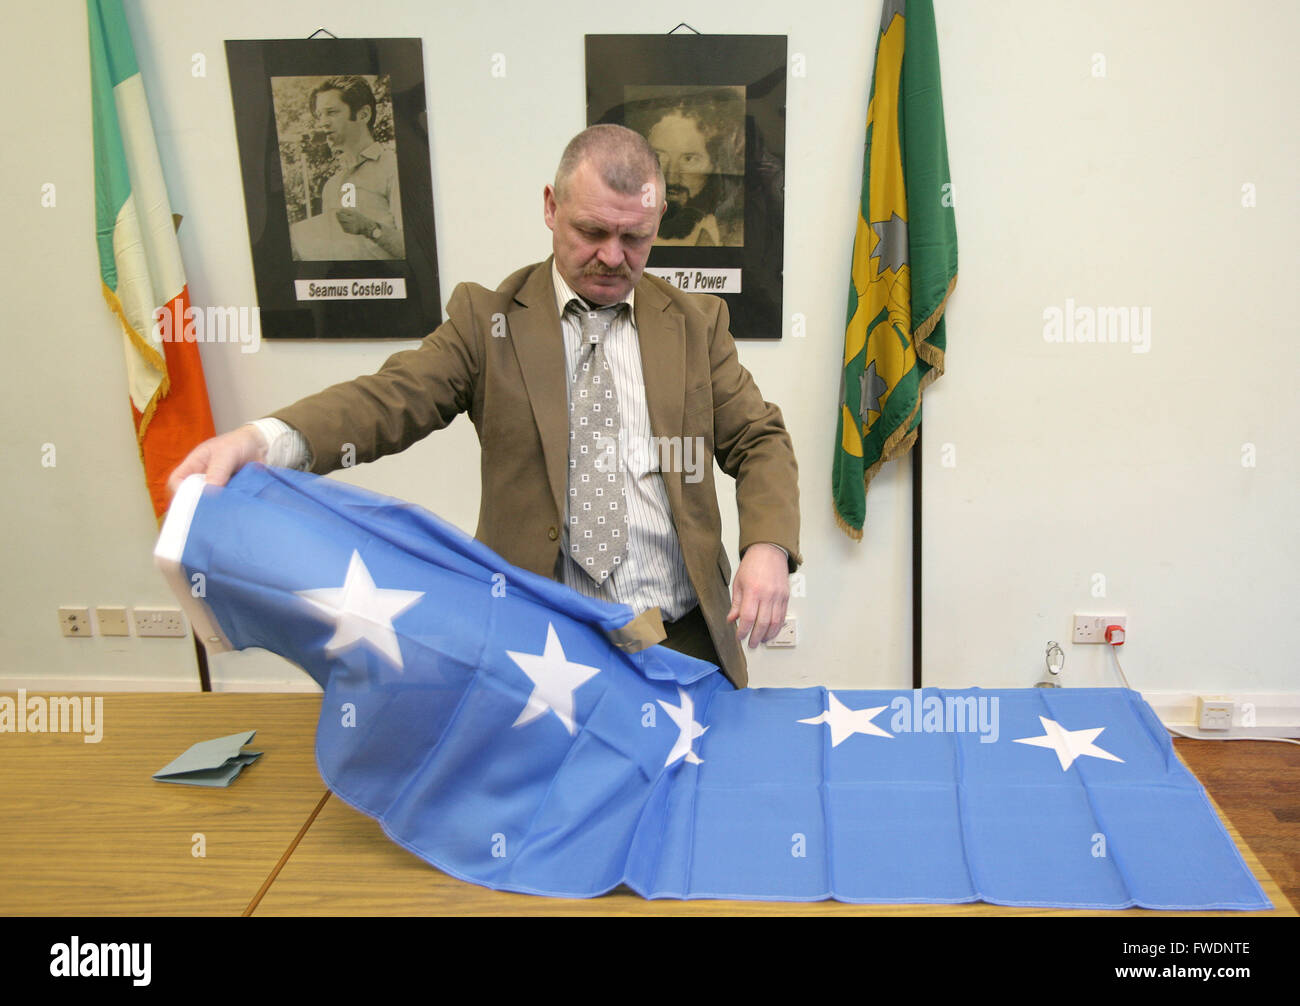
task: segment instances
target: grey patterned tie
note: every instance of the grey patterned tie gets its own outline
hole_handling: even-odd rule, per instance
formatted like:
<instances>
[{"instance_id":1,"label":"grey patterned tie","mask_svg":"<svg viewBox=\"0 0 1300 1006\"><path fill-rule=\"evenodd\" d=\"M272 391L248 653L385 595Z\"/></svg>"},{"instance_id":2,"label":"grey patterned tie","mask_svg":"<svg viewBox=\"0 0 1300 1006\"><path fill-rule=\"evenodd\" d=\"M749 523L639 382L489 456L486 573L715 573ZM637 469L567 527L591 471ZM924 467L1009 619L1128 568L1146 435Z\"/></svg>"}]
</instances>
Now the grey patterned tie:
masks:
<instances>
[{"instance_id":1,"label":"grey patterned tie","mask_svg":"<svg viewBox=\"0 0 1300 1006\"><path fill-rule=\"evenodd\" d=\"M626 303L592 311L575 299L570 301L565 310L578 314L581 326L581 342L570 395L569 529L570 557L599 585L603 585L625 556L627 519L624 478L619 461L620 424L619 405L611 370L606 359L603 341Z\"/></svg>"}]
</instances>

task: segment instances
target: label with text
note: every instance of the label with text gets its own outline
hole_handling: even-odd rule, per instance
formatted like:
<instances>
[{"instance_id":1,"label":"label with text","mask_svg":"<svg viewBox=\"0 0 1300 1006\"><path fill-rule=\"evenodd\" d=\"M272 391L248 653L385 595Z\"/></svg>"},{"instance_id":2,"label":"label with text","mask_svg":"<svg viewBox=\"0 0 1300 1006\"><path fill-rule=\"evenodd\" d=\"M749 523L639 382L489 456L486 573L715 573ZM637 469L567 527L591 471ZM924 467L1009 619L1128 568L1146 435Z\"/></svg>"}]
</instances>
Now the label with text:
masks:
<instances>
[{"instance_id":1,"label":"label with text","mask_svg":"<svg viewBox=\"0 0 1300 1006\"><path fill-rule=\"evenodd\" d=\"M386 278L323 279L295 280L295 292L298 301L332 300L393 299L406 299L405 278Z\"/></svg>"},{"instance_id":2,"label":"label with text","mask_svg":"<svg viewBox=\"0 0 1300 1006\"><path fill-rule=\"evenodd\" d=\"M689 292L700 292L737 294L741 293L741 281L742 269L736 268L714 269L680 269L655 267L644 270L670 283L679 289Z\"/></svg>"}]
</instances>

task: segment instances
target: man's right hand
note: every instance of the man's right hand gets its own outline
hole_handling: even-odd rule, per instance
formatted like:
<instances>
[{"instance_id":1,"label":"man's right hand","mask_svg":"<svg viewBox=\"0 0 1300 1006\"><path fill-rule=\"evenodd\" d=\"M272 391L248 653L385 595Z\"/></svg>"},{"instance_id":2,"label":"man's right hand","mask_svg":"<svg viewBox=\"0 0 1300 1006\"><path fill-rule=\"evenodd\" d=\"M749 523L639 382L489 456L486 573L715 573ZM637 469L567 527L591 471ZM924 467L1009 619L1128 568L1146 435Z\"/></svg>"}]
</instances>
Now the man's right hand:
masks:
<instances>
[{"instance_id":1,"label":"man's right hand","mask_svg":"<svg viewBox=\"0 0 1300 1006\"><path fill-rule=\"evenodd\" d=\"M200 473L205 474L207 483L220 486L225 485L231 476L245 464L254 461L264 461L267 445L257 428L251 425L245 425L233 431L210 439L198 445L173 471L169 477L167 485L169 496L173 496L183 480L190 475Z\"/></svg>"}]
</instances>

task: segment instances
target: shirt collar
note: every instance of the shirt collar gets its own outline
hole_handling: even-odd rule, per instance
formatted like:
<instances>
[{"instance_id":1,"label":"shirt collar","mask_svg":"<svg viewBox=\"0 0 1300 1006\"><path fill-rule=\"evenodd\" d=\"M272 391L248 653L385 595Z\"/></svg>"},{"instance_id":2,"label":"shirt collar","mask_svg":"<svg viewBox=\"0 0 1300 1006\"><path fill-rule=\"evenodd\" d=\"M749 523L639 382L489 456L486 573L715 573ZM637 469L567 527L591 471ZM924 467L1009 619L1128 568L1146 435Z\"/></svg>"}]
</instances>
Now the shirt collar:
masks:
<instances>
[{"instance_id":1,"label":"shirt collar","mask_svg":"<svg viewBox=\"0 0 1300 1006\"><path fill-rule=\"evenodd\" d=\"M564 316L568 303L575 298L585 303L587 299L582 297L571 289L560 273L554 259L552 259L552 275L555 292L557 310L560 316ZM628 293L619 303L627 302L629 309L629 318L634 318L634 300L635 288L631 288Z\"/></svg>"},{"instance_id":2,"label":"shirt collar","mask_svg":"<svg viewBox=\"0 0 1300 1006\"><path fill-rule=\"evenodd\" d=\"M358 151L355 156L344 163L344 170L353 171L363 163L367 161L377 161L382 157L383 147L375 141L366 147Z\"/></svg>"}]
</instances>

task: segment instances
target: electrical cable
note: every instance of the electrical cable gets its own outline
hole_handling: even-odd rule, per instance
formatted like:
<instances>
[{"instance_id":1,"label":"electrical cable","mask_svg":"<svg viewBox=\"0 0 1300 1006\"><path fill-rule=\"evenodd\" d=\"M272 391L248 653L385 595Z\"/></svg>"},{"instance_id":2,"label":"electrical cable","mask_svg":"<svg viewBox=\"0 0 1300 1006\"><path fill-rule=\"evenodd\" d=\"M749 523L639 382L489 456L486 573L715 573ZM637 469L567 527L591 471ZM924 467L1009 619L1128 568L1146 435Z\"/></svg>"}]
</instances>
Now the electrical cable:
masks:
<instances>
[{"instance_id":1,"label":"electrical cable","mask_svg":"<svg viewBox=\"0 0 1300 1006\"><path fill-rule=\"evenodd\" d=\"M1300 740L1281 737L1246 736L1227 737L1221 736L1208 737L1189 734L1166 724L1162 723L1169 732L1188 739L1219 741L1275 741L1300 745ZM1119 677L1126 689L1132 690L1118 658L1118 647L1123 645L1123 638L1117 642L1112 640L1112 630L1125 631L1117 626L1113 625L1106 628L1106 641L1111 647L1110 651Z\"/></svg>"}]
</instances>

